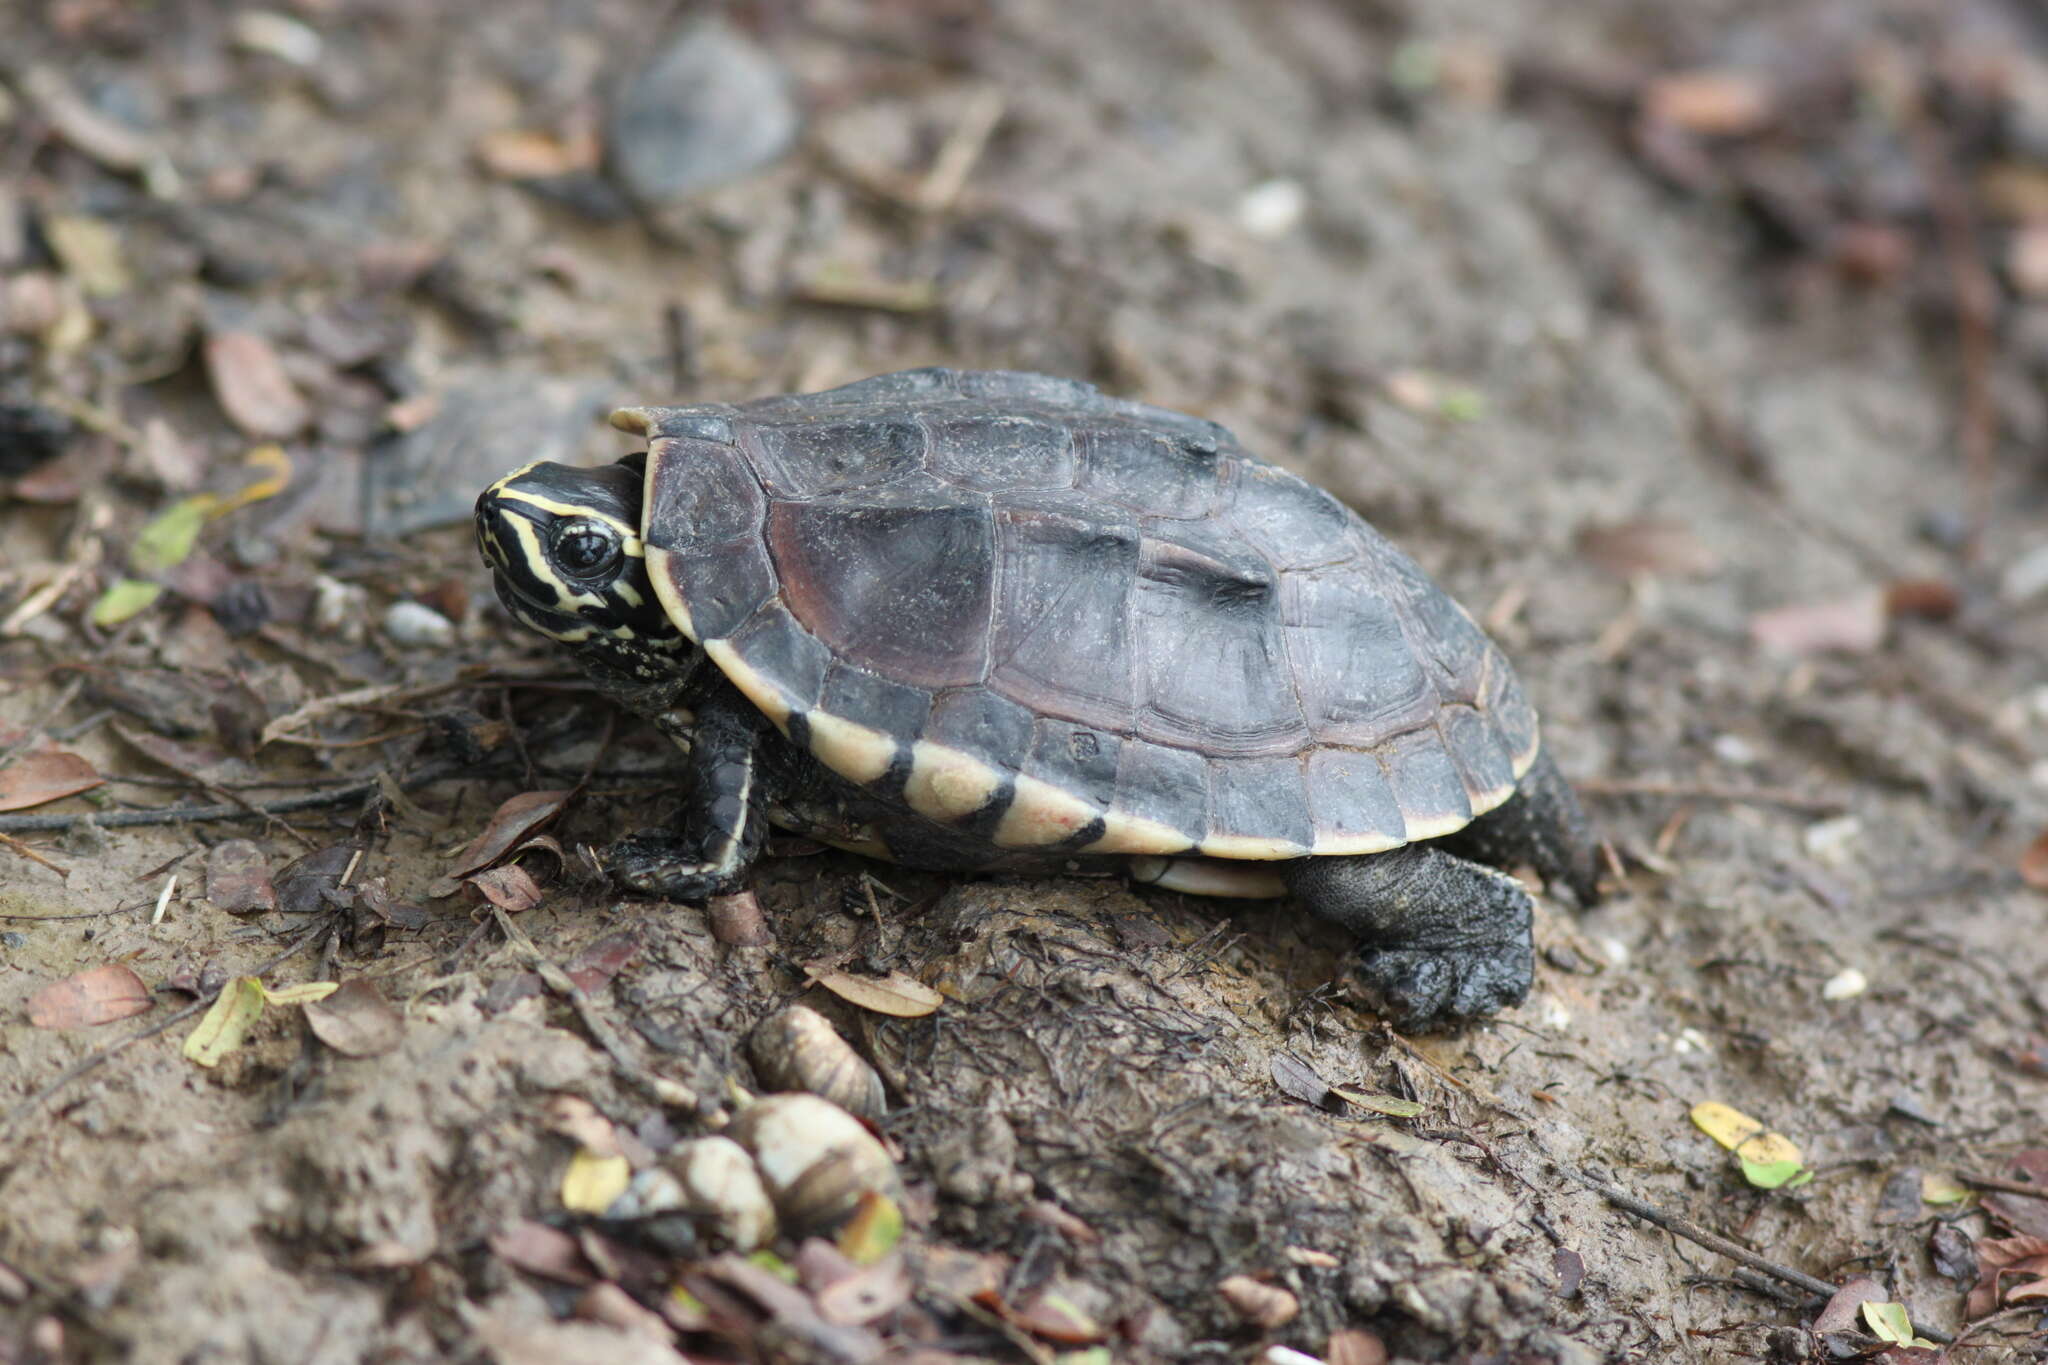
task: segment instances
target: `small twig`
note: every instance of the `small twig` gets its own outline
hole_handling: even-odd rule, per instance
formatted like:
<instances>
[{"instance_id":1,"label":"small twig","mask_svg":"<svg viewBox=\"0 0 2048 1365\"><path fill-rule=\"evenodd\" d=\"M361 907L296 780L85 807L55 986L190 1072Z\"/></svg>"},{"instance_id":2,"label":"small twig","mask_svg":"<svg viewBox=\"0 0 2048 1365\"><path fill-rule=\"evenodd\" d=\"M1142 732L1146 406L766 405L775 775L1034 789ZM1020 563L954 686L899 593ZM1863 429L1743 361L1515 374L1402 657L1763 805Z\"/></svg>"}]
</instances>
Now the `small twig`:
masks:
<instances>
[{"instance_id":1,"label":"small twig","mask_svg":"<svg viewBox=\"0 0 2048 1365\"><path fill-rule=\"evenodd\" d=\"M62 878L68 881L69 869L53 862L40 855L35 849L8 835L0 832L0 848L4 848L23 858L57 873Z\"/></svg>"},{"instance_id":2,"label":"small twig","mask_svg":"<svg viewBox=\"0 0 2048 1365\"><path fill-rule=\"evenodd\" d=\"M347 803L378 790L377 778L370 777L328 790L268 802L203 806L175 806L144 810L60 814L0 814L0 834L69 830L89 821L102 829L249 818L261 818ZM407 791L452 777L485 775L463 764L441 764L406 779L401 786Z\"/></svg>"},{"instance_id":3,"label":"small twig","mask_svg":"<svg viewBox=\"0 0 2048 1365\"><path fill-rule=\"evenodd\" d=\"M1571 1170L1569 1174L1616 1206L1675 1235L1685 1238L1757 1272L1825 1297L1832 1297L1838 1286L1793 1268L1774 1262L1677 1214L1668 1212L1623 1190L1600 1181L1582 1172Z\"/></svg>"},{"instance_id":4,"label":"small twig","mask_svg":"<svg viewBox=\"0 0 2048 1365\"><path fill-rule=\"evenodd\" d=\"M544 955L501 907L492 906L492 914L503 935L528 962L551 991L569 1001L587 1031L606 1052L623 1077L632 1082L658 1104L672 1108L695 1109L699 1101L695 1091L681 1082L657 1075L640 1065L631 1055L618 1033L595 1007L588 994L560 966Z\"/></svg>"},{"instance_id":5,"label":"small twig","mask_svg":"<svg viewBox=\"0 0 2048 1365\"><path fill-rule=\"evenodd\" d=\"M0 1120L0 1136L10 1132L14 1126L72 1082L92 1071L132 1045L158 1035L209 1007L225 987L224 984L142 1030L108 1045L71 1066L31 1096L15 1105ZM293 956L316 938L333 933L333 923L330 919L306 931L275 956L245 975L263 976Z\"/></svg>"},{"instance_id":6,"label":"small twig","mask_svg":"<svg viewBox=\"0 0 2048 1365\"><path fill-rule=\"evenodd\" d=\"M1571 783L1580 794L1596 796L1644 796L1722 801L1731 803L1773 805L1819 813L1837 812L1847 807L1844 799L1771 788L1751 788L1707 782L1682 782L1663 779L1581 778Z\"/></svg>"},{"instance_id":7,"label":"small twig","mask_svg":"<svg viewBox=\"0 0 2048 1365\"><path fill-rule=\"evenodd\" d=\"M2036 1184L2012 1179L1956 1173L1955 1178L1965 1184L1979 1188L2048 1200L2048 1185Z\"/></svg>"},{"instance_id":8,"label":"small twig","mask_svg":"<svg viewBox=\"0 0 2048 1365\"><path fill-rule=\"evenodd\" d=\"M1005 98L999 90L988 88L977 93L970 101L959 123L954 127L941 147L928 174L917 187L913 197L917 209L929 214L943 213L955 204L1006 108Z\"/></svg>"}]
</instances>

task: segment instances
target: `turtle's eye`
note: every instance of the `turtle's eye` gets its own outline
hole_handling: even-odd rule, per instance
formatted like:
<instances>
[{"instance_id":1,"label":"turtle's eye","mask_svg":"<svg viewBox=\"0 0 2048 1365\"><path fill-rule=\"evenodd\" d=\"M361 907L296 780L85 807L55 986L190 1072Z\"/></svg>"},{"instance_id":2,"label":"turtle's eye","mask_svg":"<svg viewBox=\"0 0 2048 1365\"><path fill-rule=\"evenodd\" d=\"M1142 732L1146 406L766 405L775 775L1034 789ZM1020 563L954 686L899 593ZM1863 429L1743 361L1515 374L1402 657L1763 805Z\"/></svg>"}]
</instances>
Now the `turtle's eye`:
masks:
<instances>
[{"instance_id":1,"label":"turtle's eye","mask_svg":"<svg viewBox=\"0 0 2048 1365\"><path fill-rule=\"evenodd\" d=\"M553 548L555 559L565 572L578 577L593 577L615 567L622 553L618 538L606 528L589 522L569 523L555 535Z\"/></svg>"}]
</instances>

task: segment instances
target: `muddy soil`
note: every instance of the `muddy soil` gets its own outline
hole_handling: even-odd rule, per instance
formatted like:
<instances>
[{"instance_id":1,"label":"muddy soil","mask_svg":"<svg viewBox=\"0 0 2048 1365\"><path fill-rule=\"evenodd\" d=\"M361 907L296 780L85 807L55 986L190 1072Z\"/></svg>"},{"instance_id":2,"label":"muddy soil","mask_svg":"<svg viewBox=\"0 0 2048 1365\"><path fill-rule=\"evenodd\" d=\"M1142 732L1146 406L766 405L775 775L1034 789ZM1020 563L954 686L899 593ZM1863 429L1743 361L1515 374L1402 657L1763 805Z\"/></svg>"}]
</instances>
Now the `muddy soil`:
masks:
<instances>
[{"instance_id":1,"label":"muddy soil","mask_svg":"<svg viewBox=\"0 0 2048 1365\"><path fill-rule=\"evenodd\" d=\"M688 5L308 1L270 11L72 1L0 12L0 401L11 405L0 527L0 762L73 752L106 784L21 813L63 818L0 844L0 1361L1126 1359L1569 1361L1807 1359L1815 1302L1623 1213L1584 1182L1607 1182L1821 1281L1870 1274L1923 1332L1964 1332L1968 1281L1929 1248L2025 1230L2026 1195L1989 1210L1953 1186L2048 1143L2048 899L2020 871L2048 810L2042 262L1999 255L2039 221L2048 38L2014 5L1372 3L1181 0L745 4L712 21ZM615 403L746 398L931 363L1046 370L1210 417L1337 492L1420 559L1508 650L1614 851L1603 905L1543 907L1536 989L1524 1005L1454 1034L1399 1037L1346 984L1344 938L1283 905L1202 900L1101 882L944 879L781 845L758 878L768 934L608 894L579 853L668 810L658 736L616 718L497 607L463 521L481 483L530 458L610 459L630 448L600 418ZM623 1284L659 1308L674 1267L564 1206L566 1095L630 1133L629 1165L721 1127L760 1080L742 1040L758 1020L799 999L825 1012L883 1076L907 1230L896 1299L868 1317L720 1285L741 1308L715 1324L630 1309L590 1288ZM284 1003L208 1068L180 1051L222 981L252 972L271 986L364 978L394 1010L395 1033L338 1050ZM506 798L576 788L545 849L522 857L540 902L509 917L439 884ZM1997 131L1868 112L1933 69L2000 73ZM1809 1176L1766 1190L1687 1118L1700 1101L1726 1102L1789 1138ZM32 1023L51 982L118 963L152 992L145 1012L88 1028ZM831 972L910 975L945 996L936 1013L896 1018L807 983ZM2044 1339L2024 1298L1953 1350L1957 1360L2022 1359ZM345 802L225 820L121 824L124 811L282 801L340 787ZM218 844L249 839L281 902L229 914ZM196 549L151 557L141 528L201 492ZM1742 76L1675 95L1662 124L1643 115L1657 74L1707 68ZM538 1224L587 1235L549 1274L512 1248ZM121 578L164 587L125 619L103 594ZM1993 170L2030 208L1976 196ZM340 845L322 879L285 865Z\"/></svg>"}]
</instances>

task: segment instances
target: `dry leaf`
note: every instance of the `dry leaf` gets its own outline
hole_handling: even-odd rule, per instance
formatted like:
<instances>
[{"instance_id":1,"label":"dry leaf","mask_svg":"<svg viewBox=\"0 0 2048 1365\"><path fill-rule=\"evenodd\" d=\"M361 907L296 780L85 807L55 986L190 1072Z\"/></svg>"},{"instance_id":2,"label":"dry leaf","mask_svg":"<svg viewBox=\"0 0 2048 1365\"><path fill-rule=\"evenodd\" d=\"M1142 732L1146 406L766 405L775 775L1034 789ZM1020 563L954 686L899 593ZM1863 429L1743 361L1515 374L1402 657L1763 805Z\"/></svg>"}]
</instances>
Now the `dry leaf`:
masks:
<instances>
[{"instance_id":1,"label":"dry leaf","mask_svg":"<svg viewBox=\"0 0 2048 1365\"><path fill-rule=\"evenodd\" d=\"M1707 1101L1695 1105L1688 1114L1694 1124L1723 1147L1732 1151L1764 1130L1762 1123L1721 1102Z\"/></svg>"},{"instance_id":2,"label":"dry leaf","mask_svg":"<svg viewBox=\"0 0 2048 1365\"><path fill-rule=\"evenodd\" d=\"M1610 525L1585 525L1577 533L1576 544L1579 555L1605 571L1626 578L1647 575L1698 577L1714 573L1720 561L1683 522L1654 518L1643 518Z\"/></svg>"},{"instance_id":3,"label":"dry leaf","mask_svg":"<svg viewBox=\"0 0 2048 1365\"><path fill-rule=\"evenodd\" d=\"M304 1005L324 1000L338 990L339 982L320 981L273 989L267 986L263 988L264 1001L268 1004L281 1006Z\"/></svg>"},{"instance_id":4,"label":"dry leaf","mask_svg":"<svg viewBox=\"0 0 2048 1365\"><path fill-rule=\"evenodd\" d=\"M278 893L268 871L266 857L254 842L244 839L230 839L218 844L209 852L206 863L206 898L221 911L234 915L261 913L277 909Z\"/></svg>"},{"instance_id":5,"label":"dry leaf","mask_svg":"<svg viewBox=\"0 0 2048 1365\"><path fill-rule=\"evenodd\" d=\"M239 1047L260 1017L265 1001L264 987L258 977L242 976L229 981L183 1044L182 1053L188 1059L204 1067L214 1067L229 1053Z\"/></svg>"},{"instance_id":6,"label":"dry leaf","mask_svg":"<svg viewBox=\"0 0 2048 1365\"><path fill-rule=\"evenodd\" d=\"M202 352L216 398L231 421L246 434L256 438L279 440L293 437L307 425L311 411L291 381L274 349L262 336L246 332L221 332L207 336Z\"/></svg>"},{"instance_id":7,"label":"dry leaf","mask_svg":"<svg viewBox=\"0 0 2048 1365\"><path fill-rule=\"evenodd\" d=\"M2028 846L2020 858L2018 866L2021 877L2027 885L2037 890L2048 891L2048 829L2044 829Z\"/></svg>"},{"instance_id":8,"label":"dry leaf","mask_svg":"<svg viewBox=\"0 0 2048 1365\"><path fill-rule=\"evenodd\" d=\"M1664 74L1653 79L1644 92L1642 103L1645 115L1652 120L1707 136L1737 136L1757 131L1770 121L1774 113L1772 95L1756 78L1744 73L1725 70L1698 69Z\"/></svg>"},{"instance_id":9,"label":"dry leaf","mask_svg":"<svg viewBox=\"0 0 2048 1365\"><path fill-rule=\"evenodd\" d=\"M306 1019L315 1036L333 1050L345 1056L359 1058L386 1054L396 1049L404 1038L403 1019L370 980L358 977L344 982L329 997L305 1005Z\"/></svg>"},{"instance_id":10,"label":"dry leaf","mask_svg":"<svg viewBox=\"0 0 2048 1365\"><path fill-rule=\"evenodd\" d=\"M595 1278L574 1237L568 1233L532 1220L521 1220L487 1238L488 1248L501 1259L520 1270L563 1283L580 1286L592 1283Z\"/></svg>"},{"instance_id":11,"label":"dry leaf","mask_svg":"<svg viewBox=\"0 0 2048 1365\"><path fill-rule=\"evenodd\" d=\"M631 1179L630 1163L623 1155L599 1156L586 1149L579 1149L570 1162L561 1186L561 1202L571 1211L600 1215L626 1191Z\"/></svg>"},{"instance_id":12,"label":"dry leaf","mask_svg":"<svg viewBox=\"0 0 2048 1365\"><path fill-rule=\"evenodd\" d=\"M509 913L518 913L538 907L545 898L541 887L524 868L515 863L475 873L464 880L478 890L489 903Z\"/></svg>"},{"instance_id":13,"label":"dry leaf","mask_svg":"<svg viewBox=\"0 0 2048 1365\"><path fill-rule=\"evenodd\" d=\"M1300 1305L1296 1296L1282 1287L1265 1283L1247 1275L1233 1275L1218 1283L1217 1292L1244 1321L1263 1330L1274 1330L1293 1320L1298 1315Z\"/></svg>"},{"instance_id":14,"label":"dry leaf","mask_svg":"<svg viewBox=\"0 0 2048 1365\"><path fill-rule=\"evenodd\" d=\"M1882 645L1889 617L1887 595L1884 589L1868 589L1835 600L1789 605L1758 613L1749 621L1752 640L1770 651L1795 657L1827 652L1868 653Z\"/></svg>"},{"instance_id":15,"label":"dry leaf","mask_svg":"<svg viewBox=\"0 0 2048 1365\"><path fill-rule=\"evenodd\" d=\"M876 1013L905 1018L923 1017L937 1011L944 999L940 993L899 971L880 978L859 976L832 968L807 969L812 982L853 1004Z\"/></svg>"},{"instance_id":16,"label":"dry leaf","mask_svg":"<svg viewBox=\"0 0 2048 1365\"><path fill-rule=\"evenodd\" d=\"M65 1029L95 1026L146 1012L154 1003L147 987L131 969L121 964L109 964L77 972L36 992L28 1001L28 1017L36 1028Z\"/></svg>"},{"instance_id":17,"label":"dry leaf","mask_svg":"<svg viewBox=\"0 0 2048 1365\"><path fill-rule=\"evenodd\" d=\"M61 750L45 749L26 754L10 766L0 770L0 811L12 811L31 807L89 790L102 784L104 780L87 760L77 754Z\"/></svg>"},{"instance_id":18,"label":"dry leaf","mask_svg":"<svg viewBox=\"0 0 2048 1365\"><path fill-rule=\"evenodd\" d=\"M457 855L447 875L451 879L458 879L492 864L527 836L560 813L571 794L568 790L547 790L522 793L503 802L491 816L484 829ZM435 894L452 894L452 889Z\"/></svg>"},{"instance_id":19,"label":"dry leaf","mask_svg":"<svg viewBox=\"0 0 2048 1365\"><path fill-rule=\"evenodd\" d=\"M509 180L550 179L592 169L596 165L600 151L595 137L588 134L561 136L549 132L527 129L503 129L484 135L476 145L477 158L491 174Z\"/></svg>"},{"instance_id":20,"label":"dry leaf","mask_svg":"<svg viewBox=\"0 0 2048 1365\"><path fill-rule=\"evenodd\" d=\"M908 1301L914 1287L901 1256L892 1255L850 1276L841 1278L815 1292L814 1297L821 1315L828 1321L842 1325L856 1326L875 1321L900 1307Z\"/></svg>"}]
</instances>

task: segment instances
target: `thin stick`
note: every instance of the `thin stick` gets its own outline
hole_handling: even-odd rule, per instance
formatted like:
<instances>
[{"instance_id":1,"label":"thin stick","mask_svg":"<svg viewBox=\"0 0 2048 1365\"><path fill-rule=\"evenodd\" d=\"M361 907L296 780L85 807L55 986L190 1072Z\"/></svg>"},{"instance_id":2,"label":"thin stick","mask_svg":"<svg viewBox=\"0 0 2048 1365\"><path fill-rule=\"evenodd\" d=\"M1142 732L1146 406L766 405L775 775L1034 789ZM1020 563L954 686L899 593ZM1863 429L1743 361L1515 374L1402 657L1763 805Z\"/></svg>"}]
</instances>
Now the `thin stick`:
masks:
<instances>
[{"instance_id":1,"label":"thin stick","mask_svg":"<svg viewBox=\"0 0 2048 1365\"><path fill-rule=\"evenodd\" d=\"M2048 1200L2048 1185L2044 1185L2003 1178L1957 1173L1955 1178L1965 1184L1979 1188Z\"/></svg>"},{"instance_id":2,"label":"thin stick","mask_svg":"<svg viewBox=\"0 0 2048 1365\"><path fill-rule=\"evenodd\" d=\"M204 806L175 806L145 810L68 814L0 814L0 834L63 831L90 821L101 829L264 817L343 804L377 791L378 782L374 776L320 792L266 802ZM482 775L458 763L434 766L404 781L403 789L410 790L458 775Z\"/></svg>"},{"instance_id":3,"label":"thin stick","mask_svg":"<svg viewBox=\"0 0 2048 1365\"><path fill-rule=\"evenodd\" d=\"M1731 803L1773 805L1821 813L1840 811L1848 804L1843 799L1770 788L1751 788L1707 782L1681 782L1663 779L1583 778L1571 783L1580 794L1598 796L1643 796L1724 801Z\"/></svg>"},{"instance_id":4,"label":"thin stick","mask_svg":"<svg viewBox=\"0 0 2048 1365\"><path fill-rule=\"evenodd\" d=\"M1772 1261L1677 1214L1667 1212L1616 1187L1603 1183L1582 1172L1570 1170L1569 1174L1616 1206L1665 1230L1693 1242L1760 1273L1825 1297L1832 1297L1839 1287L1793 1268Z\"/></svg>"}]
</instances>

